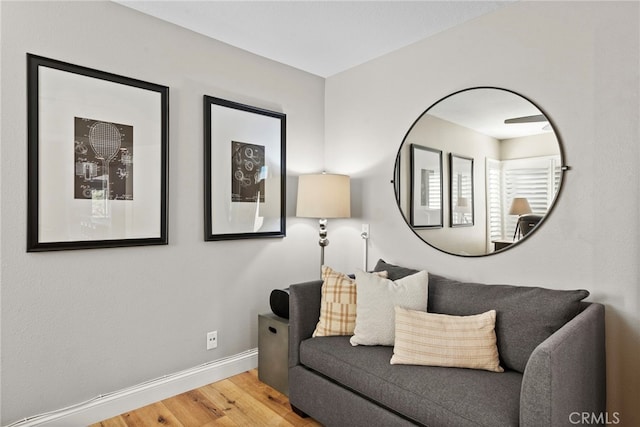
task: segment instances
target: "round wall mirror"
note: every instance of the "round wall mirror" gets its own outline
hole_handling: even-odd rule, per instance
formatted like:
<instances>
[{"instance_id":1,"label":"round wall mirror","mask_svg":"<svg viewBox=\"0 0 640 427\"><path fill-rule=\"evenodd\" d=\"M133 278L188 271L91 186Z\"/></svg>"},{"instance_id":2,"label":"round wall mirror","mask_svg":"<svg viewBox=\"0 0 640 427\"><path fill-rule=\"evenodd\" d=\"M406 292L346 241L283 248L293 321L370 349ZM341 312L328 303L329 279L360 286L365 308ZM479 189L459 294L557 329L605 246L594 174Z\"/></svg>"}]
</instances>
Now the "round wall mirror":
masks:
<instances>
[{"instance_id":1,"label":"round wall mirror","mask_svg":"<svg viewBox=\"0 0 640 427\"><path fill-rule=\"evenodd\" d=\"M436 102L417 119L406 134L396 157L394 182L396 198L400 211L411 228L422 240L437 249L451 254L463 256L481 256L503 251L523 242L540 227L551 210L561 187L565 166L559 137L547 115L531 101L513 91L491 87L477 87L456 92Z\"/></svg>"}]
</instances>

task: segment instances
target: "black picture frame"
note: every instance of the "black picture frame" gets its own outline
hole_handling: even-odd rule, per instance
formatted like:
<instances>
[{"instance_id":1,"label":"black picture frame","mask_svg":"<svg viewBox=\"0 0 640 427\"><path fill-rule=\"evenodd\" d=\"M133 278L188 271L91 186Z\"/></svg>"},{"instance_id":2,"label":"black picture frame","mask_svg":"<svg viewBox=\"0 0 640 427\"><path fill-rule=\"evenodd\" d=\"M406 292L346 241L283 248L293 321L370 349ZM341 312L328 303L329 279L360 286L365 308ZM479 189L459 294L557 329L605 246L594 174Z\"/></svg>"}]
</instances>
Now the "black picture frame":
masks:
<instances>
[{"instance_id":1,"label":"black picture frame","mask_svg":"<svg viewBox=\"0 0 640 427\"><path fill-rule=\"evenodd\" d=\"M286 114L211 96L204 95L204 241L211 241L258 238L286 237Z\"/></svg>"},{"instance_id":2,"label":"black picture frame","mask_svg":"<svg viewBox=\"0 0 640 427\"><path fill-rule=\"evenodd\" d=\"M474 178L474 158L449 153L449 211L450 227L471 227L475 225Z\"/></svg>"},{"instance_id":3,"label":"black picture frame","mask_svg":"<svg viewBox=\"0 0 640 427\"><path fill-rule=\"evenodd\" d=\"M168 187L169 87L32 54L27 54L28 138L28 185L27 252L103 248L168 244Z\"/></svg>"},{"instance_id":4,"label":"black picture frame","mask_svg":"<svg viewBox=\"0 0 640 427\"><path fill-rule=\"evenodd\" d=\"M410 185L410 225L415 228L425 229L432 228L443 228L443 156L442 151L416 144L411 144L410 167L411 172Z\"/></svg>"}]
</instances>

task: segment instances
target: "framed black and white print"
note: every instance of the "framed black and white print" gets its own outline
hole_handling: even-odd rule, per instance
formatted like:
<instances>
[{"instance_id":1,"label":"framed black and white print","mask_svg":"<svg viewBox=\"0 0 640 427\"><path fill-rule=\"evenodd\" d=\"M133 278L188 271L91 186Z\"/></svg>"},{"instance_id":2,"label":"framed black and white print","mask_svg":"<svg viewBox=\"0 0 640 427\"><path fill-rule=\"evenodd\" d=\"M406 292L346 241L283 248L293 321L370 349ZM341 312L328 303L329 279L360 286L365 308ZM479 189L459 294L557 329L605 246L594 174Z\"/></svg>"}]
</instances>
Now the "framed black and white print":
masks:
<instances>
[{"instance_id":1,"label":"framed black and white print","mask_svg":"<svg viewBox=\"0 0 640 427\"><path fill-rule=\"evenodd\" d=\"M168 244L167 215L168 172L168 87L39 56L28 54L28 213L27 252Z\"/></svg>"},{"instance_id":2,"label":"framed black and white print","mask_svg":"<svg viewBox=\"0 0 640 427\"><path fill-rule=\"evenodd\" d=\"M443 227L443 212L442 151L415 144L411 144L411 156L410 160L411 166L410 193L410 222L412 227L419 228L439 228Z\"/></svg>"},{"instance_id":3,"label":"framed black and white print","mask_svg":"<svg viewBox=\"0 0 640 427\"><path fill-rule=\"evenodd\" d=\"M286 132L286 114L271 111L205 95L204 100L204 143L205 241L268 237L285 237L285 198L286 166L285 162Z\"/></svg>"},{"instance_id":4,"label":"framed black and white print","mask_svg":"<svg viewBox=\"0 0 640 427\"><path fill-rule=\"evenodd\" d=\"M469 227L474 225L474 198L473 167L474 159L449 153L449 189L450 195L449 199L450 203L449 211L450 215L450 227Z\"/></svg>"}]
</instances>

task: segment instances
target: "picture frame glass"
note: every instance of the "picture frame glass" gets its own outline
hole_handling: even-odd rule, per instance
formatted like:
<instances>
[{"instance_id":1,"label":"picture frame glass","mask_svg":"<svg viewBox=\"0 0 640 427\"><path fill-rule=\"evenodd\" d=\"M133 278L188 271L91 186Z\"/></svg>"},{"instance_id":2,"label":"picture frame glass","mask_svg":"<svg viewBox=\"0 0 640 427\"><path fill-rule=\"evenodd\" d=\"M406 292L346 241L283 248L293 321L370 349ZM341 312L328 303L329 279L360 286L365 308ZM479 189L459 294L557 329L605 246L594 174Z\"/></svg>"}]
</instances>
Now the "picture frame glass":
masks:
<instances>
[{"instance_id":1,"label":"picture frame glass","mask_svg":"<svg viewBox=\"0 0 640 427\"><path fill-rule=\"evenodd\" d=\"M449 187L450 191L450 223L451 227L473 226L475 221L474 212L474 206L473 159L471 158L460 156L450 153L450 165L449 169L450 173Z\"/></svg>"},{"instance_id":2,"label":"picture frame glass","mask_svg":"<svg viewBox=\"0 0 640 427\"><path fill-rule=\"evenodd\" d=\"M439 228L443 226L443 208L442 157L442 151L433 149L412 143L411 148L411 158L410 199L411 213L410 218L411 226L418 228Z\"/></svg>"},{"instance_id":3,"label":"picture frame glass","mask_svg":"<svg viewBox=\"0 0 640 427\"><path fill-rule=\"evenodd\" d=\"M28 251L106 247L167 243L166 217L168 121L168 88L66 63L30 55L29 132L29 224Z\"/></svg>"},{"instance_id":4,"label":"picture frame glass","mask_svg":"<svg viewBox=\"0 0 640 427\"><path fill-rule=\"evenodd\" d=\"M285 181L286 177L285 160L285 115L205 95L205 240L217 240L262 237L283 237L285 233Z\"/></svg>"}]
</instances>

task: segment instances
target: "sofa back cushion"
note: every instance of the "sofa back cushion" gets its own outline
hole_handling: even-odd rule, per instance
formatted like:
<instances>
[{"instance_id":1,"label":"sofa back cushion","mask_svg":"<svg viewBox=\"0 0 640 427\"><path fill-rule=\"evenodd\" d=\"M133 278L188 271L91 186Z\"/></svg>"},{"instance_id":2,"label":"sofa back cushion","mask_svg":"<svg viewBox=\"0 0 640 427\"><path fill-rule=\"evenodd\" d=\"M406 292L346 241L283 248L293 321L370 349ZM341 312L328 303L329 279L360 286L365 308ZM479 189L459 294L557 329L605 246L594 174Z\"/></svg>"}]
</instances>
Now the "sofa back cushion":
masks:
<instances>
[{"instance_id":1,"label":"sofa back cushion","mask_svg":"<svg viewBox=\"0 0 640 427\"><path fill-rule=\"evenodd\" d=\"M590 294L585 290L555 290L536 287L501 285L489 285L477 283L465 283L430 274L427 312L464 316L480 313L493 309L497 311L496 324L496 332L500 357L504 366L522 373L532 352L537 346L579 313L581 309L581 301Z\"/></svg>"},{"instance_id":2,"label":"sofa back cushion","mask_svg":"<svg viewBox=\"0 0 640 427\"><path fill-rule=\"evenodd\" d=\"M580 312L583 307L581 301L590 294L585 290L556 290L534 287L503 285L492 285L461 282L437 275L429 274L427 312L463 316L473 315L496 309L496 330L498 349L503 366L523 373L530 355L537 346ZM396 266L379 260L374 270L387 270L390 279L395 280L418 270Z\"/></svg>"},{"instance_id":3,"label":"sofa back cushion","mask_svg":"<svg viewBox=\"0 0 640 427\"><path fill-rule=\"evenodd\" d=\"M375 273L376 272L386 271L389 279L394 281L413 274L417 273L419 270L409 268L387 263L383 260L379 259L374 269Z\"/></svg>"}]
</instances>

